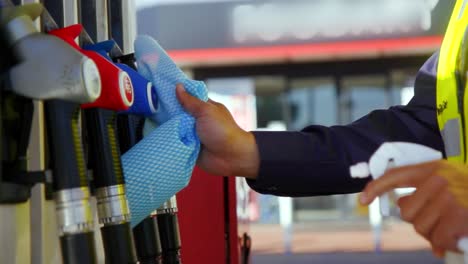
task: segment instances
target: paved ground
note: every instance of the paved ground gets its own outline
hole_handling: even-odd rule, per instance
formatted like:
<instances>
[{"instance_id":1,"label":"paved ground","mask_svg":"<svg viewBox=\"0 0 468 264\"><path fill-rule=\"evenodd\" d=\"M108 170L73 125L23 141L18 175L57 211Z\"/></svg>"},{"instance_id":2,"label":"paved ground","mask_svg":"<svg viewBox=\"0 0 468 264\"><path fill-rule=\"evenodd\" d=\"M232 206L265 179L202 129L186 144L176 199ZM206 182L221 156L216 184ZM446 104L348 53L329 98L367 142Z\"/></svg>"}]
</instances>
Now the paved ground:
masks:
<instances>
[{"instance_id":1,"label":"paved ground","mask_svg":"<svg viewBox=\"0 0 468 264\"><path fill-rule=\"evenodd\" d=\"M396 264L442 264L443 262L433 257L430 252L424 251L408 251L404 252L387 252L379 254L371 253L356 253L358 252L350 253L326 253L304 254L293 254L289 255L279 254L254 255L252 260L253 264L302 264L306 263L319 264Z\"/></svg>"},{"instance_id":2,"label":"paved ground","mask_svg":"<svg viewBox=\"0 0 468 264\"><path fill-rule=\"evenodd\" d=\"M291 249L293 253L314 253L337 252L370 252L374 251L374 238L373 233L367 222L351 222L337 221L329 222L317 222L295 226L293 230ZM381 243L383 251L412 251L425 250L429 249L429 245L425 240L415 233L411 225L398 221L387 221L383 230ZM276 254L285 252L284 243L284 234L282 228L278 225L250 225L250 233L253 239L253 252L261 254L271 253Z\"/></svg>"},{"instance_id":3,"label":"paved ground","mask_svg":"<svg viewBox=\"0 0 468 264\"><path fill-rule=\"evenodd\" d=\"M366 222L319 222L295 227L292 236L291 253L286 253L283 237L284 233L279 225L252 225L249 232L252 236L253 254L253 264L297 264L301 263L350 264L359 264L376 263L389 264L393 263L404 264L438 264L443 262L433 257L429 250L429 244L416 234L411 226L401 222L387 222L382 235L382 253L374 253L374 246L373 233Z\"/></svg>"}]
</instances>

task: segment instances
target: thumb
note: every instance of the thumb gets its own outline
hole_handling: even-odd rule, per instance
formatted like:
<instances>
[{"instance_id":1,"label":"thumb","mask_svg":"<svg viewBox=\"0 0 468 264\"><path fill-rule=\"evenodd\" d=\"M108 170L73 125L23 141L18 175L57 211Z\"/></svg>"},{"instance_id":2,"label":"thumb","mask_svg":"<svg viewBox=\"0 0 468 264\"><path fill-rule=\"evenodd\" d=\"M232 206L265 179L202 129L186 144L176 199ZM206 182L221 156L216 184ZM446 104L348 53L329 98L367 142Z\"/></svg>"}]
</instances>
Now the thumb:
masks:
<instances>
[{"instance_id":1,"label":"thumb","mask_svg":"<svg viewBox=\"0 0 468 264\"><path fill-rule=\"evenodd\" d=\"M207 103L191 95L187 92L182 84L177 84L176 87L176 93L177 97L183 108L196 118L200 117L205 110L207 106Z\"/></svg>"}]
</instances>

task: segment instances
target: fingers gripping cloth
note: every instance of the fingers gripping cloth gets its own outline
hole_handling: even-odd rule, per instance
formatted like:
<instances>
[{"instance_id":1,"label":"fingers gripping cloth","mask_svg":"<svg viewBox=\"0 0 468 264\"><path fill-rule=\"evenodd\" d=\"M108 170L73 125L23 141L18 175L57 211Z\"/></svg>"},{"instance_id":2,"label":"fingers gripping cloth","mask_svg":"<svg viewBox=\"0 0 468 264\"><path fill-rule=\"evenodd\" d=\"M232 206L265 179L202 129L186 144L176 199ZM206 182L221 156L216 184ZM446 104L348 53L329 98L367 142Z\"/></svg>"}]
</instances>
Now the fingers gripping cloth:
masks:
<instances>
[{"instance_id":1,"label":"fingers gripping cloth","mask_svg":"<svg viewBox=\"0 0 468 264\"><path fill-rule=\"evenodd\" d=\"M183 83L187 92L205 101L209 100L204 82L190 80L175 64L155 40L146 36L139 36L135 42L135 54L140 74L152 82L156 89L159 101L157 112L150 118L159 125L136 145L122 156L122 161L127 188L129 205L132 215L132 227L136 225L164 202L187 185L190 179L200 148L200 142L195 131L195 119L183 110L175 95L175 87L177 83Z\"/></svg>"}]
</instances>

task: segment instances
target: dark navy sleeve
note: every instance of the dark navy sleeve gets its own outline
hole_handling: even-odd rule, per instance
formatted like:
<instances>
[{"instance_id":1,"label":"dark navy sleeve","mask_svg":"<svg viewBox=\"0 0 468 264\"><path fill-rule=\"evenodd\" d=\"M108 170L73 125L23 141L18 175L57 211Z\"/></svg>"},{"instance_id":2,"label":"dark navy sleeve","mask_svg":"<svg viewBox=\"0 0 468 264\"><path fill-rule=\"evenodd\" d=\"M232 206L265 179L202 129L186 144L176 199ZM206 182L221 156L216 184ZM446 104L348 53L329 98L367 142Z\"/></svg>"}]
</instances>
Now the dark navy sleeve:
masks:
<instances>
[{"instance_id":1,"label":"dark navy sleeve","mask_svg":"<svg viewBox=\"0 0 468 264\"><path fill-rule=\"evenodd\" d=\"M260 155L260 167L257 179L247 181L251 188L261 193L285 196L307 196L352 193L361 191L369 179L351 179L349 172L349 167L357 162L368 161L373 152L384 142L393 141L401 141L417 143L436 149L443 152L443 144L437 124L435 104L437 54L434 54L423 66L416 77L415 86L415 95L408 105L392 107L386 110L377 110L348 125L327 127L315 125L309 126L299 132L254 132Z\"/></svg>"}]
</instances>

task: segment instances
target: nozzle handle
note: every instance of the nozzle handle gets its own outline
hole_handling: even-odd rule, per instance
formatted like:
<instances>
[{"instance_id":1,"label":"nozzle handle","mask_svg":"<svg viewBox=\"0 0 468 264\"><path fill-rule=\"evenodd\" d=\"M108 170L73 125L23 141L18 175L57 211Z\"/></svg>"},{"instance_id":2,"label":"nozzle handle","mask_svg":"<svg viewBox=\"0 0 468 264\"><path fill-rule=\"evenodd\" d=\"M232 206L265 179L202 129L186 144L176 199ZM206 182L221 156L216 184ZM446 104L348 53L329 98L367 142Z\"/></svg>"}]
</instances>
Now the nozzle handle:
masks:
<instances>
[{"instance_id":1,"label":"nozzle handle","mask_svg":"<svg viewBox=\"0 0 468 264\"><path fill-rule=\"evenodd\" d=\"M88 109L84 111L89 145L89 153L88 166L92 169L94 177L94 186L97 188L123 184L125 183L120 159L120 152L117 139L116 126L116 115L113 111L101 109Z\"/></svg>"},{"instance_id":2,"label":"nozzle handle","mask_svg":"<svg viewBox=\"0 0 468 264\"><path fill-rule=\"evenodd\" d=\"M60 38L85 55L94 61L97 66L101 79L101 84L102 90L100 95L96 101L82 105L82 109L95 108L100 108L117 111L125 111L132 105L134 100L133 87L131 80L127 73L121 70L97 52L88 50L81 49L75 41L76 37L82 32L82 26L78 24L67 27L51 31L49 33Z\"/></svg>"},{"instance_id":3,"label":"nozzle handle","mask_svg":"<svg viewBox=\"0 0 468 264\"><path fill-rule=\"evenodd\" d=\"M158 108L158 97L156 89L151 82L146 79L140 74L136 71L127 65L119 63L115 64L121 69L125 71L130 76L133 86L135 95L135 99L133 105L127 110L121 113L129 114L133 114L145 117L149 117L155 114Z\"/></svg>"},{"instance_id":4,"label":"nozzle handle","mask_svg":"<svg viewBox=\"0 0 468 264\"><path fill-rule=\"evenodd\" d=\"M97 108L101 108L116 111L126 111L134 104L134 90L132 82L129 75L124 71L120 69L112 63L94 51L88 51L84 50L83 53L92 59L97 64L102 82L102 92L100 97L94 102L82 105L82 109Z\"/></svg>"},{"instance_id":5,"label":"nozzle handle","mask_svg":"<svg viewBox=\"0 0 468 264\"><path fill-rule=\"evenodd\" d=\"M116 66L127 73L131 80L134 92L135 99L133 104L128 110L121 112L127 114L133 114L145 117L149 117L155 113L157 109L158 103L157 99L158 99L157 93L155 87L146 79L133 68L123 63L115 63ZM109 54L116 45L115 41L111 40L107 40L101 42L90 45L85 45L84 49L97 52L103 57L112 62L111 57L110 59Z\"/></svg>"},{"instance_id":6,"label":"nozzle handle","mask_svg":"<svg viewBox=\"0 0 468 264\"><path fill-rule=\"evenodd\" d=\"M49 163L52 170L54 179L53 184L55 191L66 189L89 186L86 171L86 167L80 129L80 109L78 104L57 100L50 100L45 102L46 122L50 156Z\"/></svg>"}]
</instances>

